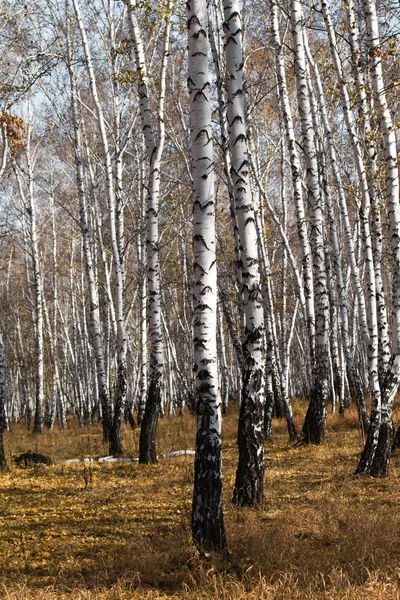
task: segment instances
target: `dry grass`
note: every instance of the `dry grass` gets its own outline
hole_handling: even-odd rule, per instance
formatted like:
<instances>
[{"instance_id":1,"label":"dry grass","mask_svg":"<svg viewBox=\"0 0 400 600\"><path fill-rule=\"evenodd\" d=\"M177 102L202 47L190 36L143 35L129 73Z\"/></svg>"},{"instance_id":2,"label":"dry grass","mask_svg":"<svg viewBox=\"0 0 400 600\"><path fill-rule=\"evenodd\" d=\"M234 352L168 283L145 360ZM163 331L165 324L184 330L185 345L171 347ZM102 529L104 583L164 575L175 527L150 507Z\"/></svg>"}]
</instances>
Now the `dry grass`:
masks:
<instances>
[{"instance_id":1,"label":"dry grass","mask_svg":"<svg viewBox=\"0 0 400 600\"><path fill-rule=\"evenodd\" d=\"M327 440L325 446L293 448L288 442L284 423L275 423L275 438L266 447L265 503L261 510L237 510L230 505L237 457L235 440L237 420L233 410L224 422L224 472L225 516L230 557L223 559L217 556L200 557L190 541L190 512L193 456L161 460L156 466L125 464L39 466L26 469L12 468L11 472L0 476L0 597L9 600L48 600L65 598L79 600L118 600L154 599L198 600L217 597L225 600L292 599L359 600L400 599L400 459L393 456L390 478L380 480L353 477L362 444L355 413L349 413L344 420L332 414L329 419ZM18 425L5 438L7 450L15 454L30 449L58 459L106 454L99 427L81 429L73 424L67 433L53 430L35 438ZM160 421L158 452L194 447L194 420L189 416ZM125 436L126 455L137 455L138 432L127 430ZM296 418L300 427L303 416L299 407Z\"/></svg>"}]
</instances>

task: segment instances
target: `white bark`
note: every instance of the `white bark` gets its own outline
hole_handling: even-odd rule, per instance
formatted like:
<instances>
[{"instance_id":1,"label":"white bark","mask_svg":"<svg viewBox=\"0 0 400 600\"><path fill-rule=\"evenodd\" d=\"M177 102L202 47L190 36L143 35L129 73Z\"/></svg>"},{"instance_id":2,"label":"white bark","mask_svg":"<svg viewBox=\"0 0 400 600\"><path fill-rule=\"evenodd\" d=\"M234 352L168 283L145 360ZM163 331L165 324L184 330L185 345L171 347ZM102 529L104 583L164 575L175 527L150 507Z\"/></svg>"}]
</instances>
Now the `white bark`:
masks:
<instances>
[{"instance_id":1,"label":"white bark","mask_svg":"<svg viewBox=\"0 0 400 600\"><path fill-rule=\"evenodd\" d=\"M190 119L192 158L193 190L194 318L193 322L194 346L194 370L196 378L196 405L197 423L195 473L192 512L192 532L195 541L202 546L208 546L216 549L225 547L225 538L222 509L221 444L221 403L218 387L217 346L216 334L217 328L217 278L215 224L214 169L210 95L209 55L207 35L208 23L207 8L205 0L189 0L188 5L188 40L189 44L188 79L190 98Z\"/></svg>"},{"instance_id":2,"label":"white bark","mask_svg":"<svg viewBox=\"0 0 400 600\"><path fill-rule=\"evenodd\" d=\"M366 24L369 62L373 89L382 133L385 167L385 198L389 217L393 266L392 323L392 355L385 378L382 384L382 399L381 404L373 401L372 408L370 432L357 471L366 472L378 476L387 475L390 455L394 432L392 421L392 408L395 395L399 386L400 374L400 220L399 193L399 171L395 131L387 101L382 66L382 54L380 48L380 40L376 8L374 0L364 0L363 5Z\"/></svg>"},{"instance_id":3,"label":"white bark","mask_svg":"<svg viewBox=\"0 0 400 600\"><path fill-rule=\"evenodd\" d=\"M83 45L92 96L95 106L99 131L101 139L106 180L109 209L110 232L115 282L115 308L117 323L117 375L114 418L110 433L110 452L115 453L122 453L121 440L121 429L122 425L121 418L126 396L126 371L127 341L124 298L125 294L124 283L124 257L120 254L121 244L118 238L118 233L121 233L121 226L117 231L117 221L116 198L114 186L113 168L107 133L103 108L98 93L96 79L86 32L82 19L78 0L73 0L74 7ZM118 218L121 222L121 213Z\"/></svg>"},{"instance_id":4,"label":"white bark","mask_svg":"<svg viewBox=\"0 0 400 600\"><path fill-rule=\"evenodd\" d=\"M291 20L294 52L297 95L301 124L303 152L305 156L307 192L310 218L310 231L312 254L316 328L315 333L315 358L312 365L312 384L310 405L306 417L303 432L306 441L318 443L322 442L325 432L326 406L328 390L329 362L329 302L327 288L324 247L324 224L318 167L314 127L312 116L303 33L304 19L301 1L297 0L291 0Z\"/></svg>"},{"instance_id":5,"label":"white bark","mask_svg":"<svg viewBox=\"0 0 400 600\"><path fill-rule=\"evenodd\" d=\"M348 213L346 196L344 190L333 136L328 117L323 87L318 67L311 54L306 36L305 37L305 46L307 57L315 79L319 112L322 123L340 206L347 248L347 257L350 263L352 275L358 300L362 330L365 338L369 336L364 294L354 247L353 237ZM330 238L339 299L341 322L341 331L345 351L348 374L352 394L359 410L364 429L367 430L368 420L360 377L355 364L349 333L349 327L348 306L340 255L340 248L337 229L336 219L333 208L331 197L329 193L326 199L326 209L330 227Z\"/></svg>"},{"instance_id":6,"label":"white bark","mask_svg":"<svg viewBox=\"0 0 400 600\"><path fill-rule=\"evenodd\" d=\"M298 233L302 258L304 290L307 326L309 335L310 355L312 360L315 350L315 321L314 286L312 268L312 259L304 205L302 182L302 169L298 153L293 121L286 80L285 61L282 42L279 33L278 6L275 0L271 0L272 12L272 29L276 59L278 86L290 159L296 214Z\"/></svg>"},{"instance_id":7,"label":"white bark","mask_svg":"<svg viewBox=\"0 0 400 600\"><path fill-rule=\"evenodd\" d=\"M53 310L51 328L52 337L51 344L52 361L54 370L53 377L53 397L54 407L59 419L60 427L67 428L66 414L64 400L60 380L58 353L58 319L57 315L58 299L58 263L57 248L56 219L53 194L50 195L50 204L52 227L52 257L53 279Z\"/></svg>"},{"instance_id":8,"label":"white bark","mask_svg":"<svg viewBox=\"0 0 400 600\"><path fill-rule=\"evenodd\" d=\"M128 20L135 53L136 69L138 80L139 99L143 133L145 140L150 170L149 192L146 215L147 237L146 241L149 305L148 317L149 321L149 339L151 343L149 373L149 387L145 413L141 436L141 462L156 462L155 437L155 432L158 416L161 406L164 366L161 314L160 273L158 244L159 240L159 223L158 219L160 186L161 178L160 173L161 161L164 148L165 136L164 109L166 85L166 72L169 53L170 25L172 5L172 0L168 0L166 11L163 54L160 72L160 89L158 99L158 125L156 130L151 115L147 68L141 33L135 12L136 0L125 0L128 8Z\"/></svg>"},{"instance_id":9,"label":"white bark","mask_svg":"<svg viewBox=\"0 0 400 600\"><path fill-rule=\"evenodd\" d=\"M367 28L368 44L368 50L373 87L382 133L384 153L386 186L384 191L389 215L392 253L394 262L393 277L392 345L393 343L392 354L400 354L400 217L399 194L399 174L398 159L395 130L386 96L382 67L382 55L375 4L374 0L364 0L363 4Z\"/></svg>"},{"instance_id":10,"label":"white bark","mask_svg":"<svg viewBox=\"0 0 400 600\"><path fill-rule=\"evenodd\" d=\"M360 142L366 146L366 171L371 207L371 228L373 247L377 304L378 328L379 332L378 351L379 379L382 384L390 359L390 351L389 328L381 268L383 234L382 233L381 210L381 195L376 188L377 176L377 146L371 123L371 106L367 98L367 88L368 84L362 70L361 61L361 50L358 38L358 30L353 0L350 0L347 7L349 26L349 41L350 45L353 71L359 103L358 111L359 130L363 133Z\"/></svg>"},{"instance_id":11,"label":"white bark","mask_svg":"<svg viewBox=\"0 0 400 600\"><path fill-rule=\"evenodd\" d=\"M234 494L234 501L240 505L255 505L262 501L263 493L264 458L263 437L265 356L265 329L263 309L261 301L260 276L258 261L258 250L256 221L249 176L250 164L243 94L242 28L239 0L224 0L224 27L226 38L225 48L228 95L228 107L227 111L230 155L231 155L231 175L233 186L236 216L239 229L242 304L245 317L245 324L243 338L243 348L244 362L242 378L243 384L238 436L239 458Z\"/></svg>"},{"instance_id":12,"label":"white bark","mask_svg":"<svg viewBox=\"0 0 400 600\"><path fill-rule=\"evenodd\" d=\"M362 207L360 215L367 273L367 287L369 328L368 365L372 405L371 418L373 422L370 429L373 439L370 444L376 449L378 441L378 436L381 408L381 391L379 379L378 348L379 333L378 328L374 258L369 224L370 206L370 198L367 177L360 144L358 137L355 118L351 108L350 100L345 78L337 48L336 37L330 13L329 5L323 0L322 5L322 11L328 34L331 52L342 97L342 103L345 121L349 135L358 177L362 200Z\"/></svg>"},{"instance_id":13,"label":"white bark","mask_svg":"<svg viewBox=\"0 0 400 600\"><path fill-rule=\"evenodd\" d=\"M98 285L95 273L91 238L88 226L87 204L83 163L82 158L82 151L81 130L77 102L77 91L75 75L73 68L72 48L70 46L68 64L71 86L71 103L74 134L73 138L75 155L76 180L77 184L80 215L80 225L85 261L85 265L90 303L90 310L92 342L95 354L99 397L101 405L103 425L103 436L105 440L109 439L111 419L111 406L106 367L104 357L100 315Z\"/></svg>"},{"instance_id":14,"label":"white bark","mask_svg":"<svg viewBox=\"0 0 400 600\"><path fill-rule=\"evenodd\" d=\"M0 179L1 179L5 171L7 163L8 148L9 148L7 131L7 127L5 123L4 122L0 124L2 144L3 144L0 163Z\"/></svg>"}]
</instances>

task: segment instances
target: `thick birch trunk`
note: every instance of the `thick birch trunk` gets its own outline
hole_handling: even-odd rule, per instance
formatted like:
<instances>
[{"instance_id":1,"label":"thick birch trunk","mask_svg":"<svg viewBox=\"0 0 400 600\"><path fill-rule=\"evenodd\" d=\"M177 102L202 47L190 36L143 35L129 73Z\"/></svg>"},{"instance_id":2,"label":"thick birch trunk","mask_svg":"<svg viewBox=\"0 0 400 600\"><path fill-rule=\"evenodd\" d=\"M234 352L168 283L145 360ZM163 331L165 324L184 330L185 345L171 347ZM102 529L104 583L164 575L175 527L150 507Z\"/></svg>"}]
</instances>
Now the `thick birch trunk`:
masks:
<instances>
[{"instance_id":1,"label":"thick birch trunk","mask_svg":"<svg viewBox=\"0 0 400 600\"><path fill-rule=\"evenodd\" d=\"M139 284L140 294L140 362L141 366L140 371L140 393L137 414L138 425L141 425L144 415L146 403L147 391L147 371L148 367L147 334L147 283L145 271L145 266L146 260L145 258L146 246L140 242L141 248L139 266L140 278Z\"/></svg>"},{"instance_id":2,"label":"thick birch trunk","mask_svg":"<svg viewBox=\"0 0 400 600\"><path fill-rule=\"evenodd\" d=\"M211 115L209 66L207 32L208 27L207 6L205 0L189 0L188 6L189 76L188 80L190 97L190 120L192 151L193 183L193 241L194 263L194 370L196 378L196 402L197 426L195 468L192 513L192 534L195 542L204 548L223 549L226 545L222 509L221 444L221 402L218 391L217 348L216 336L217 324L217 276L215 239L214 164Z\"/></svg>"}]
</instances>

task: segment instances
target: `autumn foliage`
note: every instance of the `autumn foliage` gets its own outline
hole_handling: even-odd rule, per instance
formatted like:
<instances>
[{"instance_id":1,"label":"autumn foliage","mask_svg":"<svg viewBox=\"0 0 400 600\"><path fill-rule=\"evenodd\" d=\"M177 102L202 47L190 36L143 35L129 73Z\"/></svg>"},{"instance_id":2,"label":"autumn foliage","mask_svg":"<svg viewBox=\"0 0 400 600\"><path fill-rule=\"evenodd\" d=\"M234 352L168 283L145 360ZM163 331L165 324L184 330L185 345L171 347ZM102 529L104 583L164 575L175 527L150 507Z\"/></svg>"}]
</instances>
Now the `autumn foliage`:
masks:
<instances>
[{"instance_id":1,"label":"autumn foliage","mask_svg":"<svg viewBox=\"0 0 400 600\"><path fill-rule=\"evenodd\" d=\"M26 147L26 141L27 131L24 120L19 117L3 111L4 112L0 112L0 129L2 129L7 137L11 152L11 160L15 161L15 157L18 151Z\"/></svg>"}]
</instances>

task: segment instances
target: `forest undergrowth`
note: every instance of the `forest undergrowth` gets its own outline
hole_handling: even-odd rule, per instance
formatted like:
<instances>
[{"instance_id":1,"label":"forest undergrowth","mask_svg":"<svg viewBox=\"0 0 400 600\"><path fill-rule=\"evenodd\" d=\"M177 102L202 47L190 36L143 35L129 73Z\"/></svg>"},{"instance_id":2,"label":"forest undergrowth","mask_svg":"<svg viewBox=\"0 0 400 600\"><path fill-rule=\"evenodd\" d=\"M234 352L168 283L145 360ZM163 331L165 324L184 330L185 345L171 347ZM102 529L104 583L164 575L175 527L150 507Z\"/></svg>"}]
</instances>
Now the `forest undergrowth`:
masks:
<instances>
[{"instance_id":1,"label":"forest undergrowth","mask_svg":"<svg viewBox=\"0 0 400 600\"><path fill-rule=\"evenodd\" d=\"M260 510L237 510L231 503L237 457L236 444L237 411L233 408L224 420L223 439L224 511L229 553L225 558L214 555L200 556L190 540L190 517L193 471L193 456L160 459L157 465L80 463L66 465L55 461L77 457L97 457L106 455L106 446L102 443L100 426L81 428L71 422L68 433L55 429L34 437L20 425L15 425L4 439L11 471L0 476L0 597L9 600L49 600L53 599L100 600L172 599L187 600L218 598L223 600L294 599L359 600L400 599L400 455L393 455L389 477L382 480L353 476L363 444L355 412L350 412L343 418L330 414L326 442L322 447L289 445L284 422L274 421L274 440L266 444L265 501ZM195 424L192 416L162 418L158 435L158 453L194 448ZM39 465L22 469L13 465L11 456L29 450L49 455L56 463L50 466ZM138 456L138 432L126 428L124 438L125 456ZM299 404L295 424L301 428L304 412Z\"/></svg>"}]
</instances>

